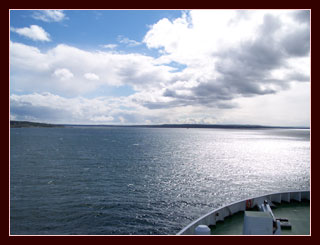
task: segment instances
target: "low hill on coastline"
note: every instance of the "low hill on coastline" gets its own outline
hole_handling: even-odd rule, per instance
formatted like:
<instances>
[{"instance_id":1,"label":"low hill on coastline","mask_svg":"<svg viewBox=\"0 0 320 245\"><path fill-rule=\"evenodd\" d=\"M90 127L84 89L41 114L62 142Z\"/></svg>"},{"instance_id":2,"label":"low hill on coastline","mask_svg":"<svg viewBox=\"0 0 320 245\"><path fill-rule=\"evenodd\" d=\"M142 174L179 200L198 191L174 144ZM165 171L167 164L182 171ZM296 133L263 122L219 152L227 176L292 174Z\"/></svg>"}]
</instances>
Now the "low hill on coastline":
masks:
<instances>
[{"instance_id":1,"label":"low hill on coastline","mask_svg":"<svg viewBox=\"0 0 320 245\"><path fill-rule=\"evenodd\" d=\"M36 122L22 121L10 121L10 127L13 128L22 128L29 127L27 128L35 127L39 128L40 127L47 127L45 128L52 127L65 127L62 125L53 124L41 123Z\"/></svg>"}]
</instances>

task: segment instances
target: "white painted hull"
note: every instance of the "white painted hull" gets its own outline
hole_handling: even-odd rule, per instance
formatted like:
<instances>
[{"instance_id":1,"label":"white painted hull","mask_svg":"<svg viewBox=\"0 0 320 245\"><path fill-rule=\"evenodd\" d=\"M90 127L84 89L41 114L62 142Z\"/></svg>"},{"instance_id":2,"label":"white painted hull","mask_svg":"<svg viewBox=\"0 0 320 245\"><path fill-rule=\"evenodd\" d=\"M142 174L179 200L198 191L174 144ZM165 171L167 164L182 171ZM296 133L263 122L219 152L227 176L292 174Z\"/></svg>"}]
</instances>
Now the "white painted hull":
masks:
<instances>
[{"instance_id":1,"label":"white painted hull","mask_svg":"<svg viewBox=\"0 0 320 245\"><path fill-rule=\"evenodd\" d=\"M262 204L266 200L273 202L281 203L281 201L290 202L291 200L300 201L304 199L310 200L310 191L294 191L288 192L276 193L265 195L243 200L227 205L209 212L198 219L194 221L177 233L177 235L193 235L196 227L199 225L215 225L217 221L223 221L227 217L236 213L240 211L245 211L248 205L251 207Z\"/></svg>"}]
</instances>

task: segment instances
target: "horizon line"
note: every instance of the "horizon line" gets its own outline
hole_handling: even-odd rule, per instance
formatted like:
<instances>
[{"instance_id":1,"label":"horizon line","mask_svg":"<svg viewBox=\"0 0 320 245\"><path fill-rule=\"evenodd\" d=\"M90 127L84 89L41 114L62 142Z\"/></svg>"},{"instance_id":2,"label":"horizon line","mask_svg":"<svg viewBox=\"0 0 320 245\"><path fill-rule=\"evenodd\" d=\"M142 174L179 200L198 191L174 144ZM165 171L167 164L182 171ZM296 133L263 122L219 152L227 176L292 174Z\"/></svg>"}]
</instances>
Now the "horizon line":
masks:
<instances>
[{"instance_id":1,"label":"horizon line","mask_svg":"<svg viewBox=\"0 0 320 245\"><path fill-rule=\"evenodd\" d=\"M256 128L297 128L310 129L312 125L308 126L278 126L280 125L274 126L265 125L253 124L232 124L228 123L224 124L218 124L196 123L173 123L151 124L89 124L81 123L83 124L63 123L52 123L42 122L30 121L10 120L10 125L12 123L11 122L26 123L45 124L49 125L66 126L78 126L99 127L175 127L190 128L195 127L193 128L200 127L229 127Z\"/></svg>"}]
</instances>

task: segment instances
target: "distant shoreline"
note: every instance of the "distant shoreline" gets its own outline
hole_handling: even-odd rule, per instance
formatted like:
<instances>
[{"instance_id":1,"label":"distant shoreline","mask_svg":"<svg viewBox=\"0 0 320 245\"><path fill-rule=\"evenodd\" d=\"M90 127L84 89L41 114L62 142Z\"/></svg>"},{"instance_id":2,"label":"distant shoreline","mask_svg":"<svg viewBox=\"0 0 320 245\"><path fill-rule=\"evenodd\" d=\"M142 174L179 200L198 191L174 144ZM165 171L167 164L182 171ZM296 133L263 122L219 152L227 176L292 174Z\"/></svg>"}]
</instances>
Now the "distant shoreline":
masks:
<instances>
[{"instance_id":1,"label":"distant shoreline","mask_svg":"<svg viewBox=\"0 0 320 245\"><path fill-rule=\"evenodd\" d=\"M10 121L10 127L13 128L41 128L64 127L64 125L53 124L43 123L34 122L24 121Z\"/></svg>"},{"instance_id":2,"label":"distant shoreline","mask_svg":"<svg viewBox=\"0 0 320 245\"><path fill-rule=\"evenodd\" d=\"M54 124L34 122L24 121L10 121L10 127L13 128L53 128L60 127L58 128L69 127L119 127L154 128L213 128L236 129L291 129L310 129L310 127L294 127L272 126L253 125L221 124L172 124L150 125L95 125L85 124L81 125L75 124Z\"/></svg>"}]
</instances>

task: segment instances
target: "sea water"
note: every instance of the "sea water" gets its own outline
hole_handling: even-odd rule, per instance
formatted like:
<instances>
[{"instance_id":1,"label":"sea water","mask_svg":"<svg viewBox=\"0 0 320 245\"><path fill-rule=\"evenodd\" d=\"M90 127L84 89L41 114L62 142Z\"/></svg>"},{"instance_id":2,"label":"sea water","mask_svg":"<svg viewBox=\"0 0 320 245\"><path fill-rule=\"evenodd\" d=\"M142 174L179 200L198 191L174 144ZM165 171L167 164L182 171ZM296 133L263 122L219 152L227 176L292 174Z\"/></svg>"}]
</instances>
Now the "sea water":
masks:
<instances>
[{"instance_id":1,"label":"sea water","mask_svg":"<svg viewBox=\"0 0 320 245\"><path fill-rule=\"evenodd\" d=\"M195 219L216 208L246 198L269 193L296 190L308 190L310 186L310 130L299 129L215 129L101 127L70 127L66 128L11 128L10 133L10 234L45 235L159 235L174 234Z\"/></svg>"}]
</instances>

